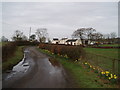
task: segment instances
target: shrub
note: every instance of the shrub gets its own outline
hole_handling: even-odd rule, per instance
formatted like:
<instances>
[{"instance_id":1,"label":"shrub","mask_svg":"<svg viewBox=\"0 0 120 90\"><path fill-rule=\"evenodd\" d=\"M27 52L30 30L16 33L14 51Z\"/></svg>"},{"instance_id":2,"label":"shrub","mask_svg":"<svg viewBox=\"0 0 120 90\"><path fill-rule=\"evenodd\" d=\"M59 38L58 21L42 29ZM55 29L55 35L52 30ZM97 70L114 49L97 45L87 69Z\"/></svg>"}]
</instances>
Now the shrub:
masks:
<instances>
[{"instance_id":1,"label":"shrub","mask_svg":"<svg viewBox=\"0 0 120 90\"><path fill-rule=\"evenodd\" d=\"M84 55L84 51L82 47L80 46L69 46L61 45L47 44L41 44L40 43L39 48L48 50L53 53L55 54L59 54L65 56L66 55L73 60L79 59L81 55L82 57Z\"/></svg>"},{"instance_id":2,"label":"shrub","mask_svg":"<svg viewBox=\"0 0 120 90\"><path fill-rule=\"evenodd\" d=\"M16 44L14 43L9 43L3 46L2 47L2 60L3 62L7 60L7 58L11 57L14 53L16 49Z\"/></svg>"}]
</instances>

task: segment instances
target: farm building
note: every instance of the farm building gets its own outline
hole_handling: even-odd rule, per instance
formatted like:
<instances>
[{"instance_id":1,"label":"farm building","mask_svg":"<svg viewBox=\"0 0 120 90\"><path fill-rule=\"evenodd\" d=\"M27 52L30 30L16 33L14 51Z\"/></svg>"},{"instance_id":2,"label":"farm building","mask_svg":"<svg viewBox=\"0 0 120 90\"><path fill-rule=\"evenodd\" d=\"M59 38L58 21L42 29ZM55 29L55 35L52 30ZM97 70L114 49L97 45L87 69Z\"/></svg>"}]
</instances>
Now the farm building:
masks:
<instances>
[{"instance_id":1,"label":"farm building","mask_svg":"<svg viewBox=\"0 0 120 90\"><path fill-rule=\"evenodd\" d=\"M63 39L59 40L59 44L68 44L65 42L69 39L67 38L61 38Z\"/></svg>"},{"instance_id":2,"label":"farm building","mask_svg":"<svg viewBox=\"0 0 120 90\"><path fill-rule=\"evenodd\" d=\"M59 43L59 39L57 38L53 38L52 42L50 43L54 44L58 44Z\"/></svg>"},{"instance_id":3,"label":"farm building","mask_svg":"<svg viewBox=\"0 0 120 90\"><path fill-rule=\"evenodd\" d=\"M80 39L69 39L66 41L67 45L82 45L82 43Z\"/></svg>"}]
</instances>

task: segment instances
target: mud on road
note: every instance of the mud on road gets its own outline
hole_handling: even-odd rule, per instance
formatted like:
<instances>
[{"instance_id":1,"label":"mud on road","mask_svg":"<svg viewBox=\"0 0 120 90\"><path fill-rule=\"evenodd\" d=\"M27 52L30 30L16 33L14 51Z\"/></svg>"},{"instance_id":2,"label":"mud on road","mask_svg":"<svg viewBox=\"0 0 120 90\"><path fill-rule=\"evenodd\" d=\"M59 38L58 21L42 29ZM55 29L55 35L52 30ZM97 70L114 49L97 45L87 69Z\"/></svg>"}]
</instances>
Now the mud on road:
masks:
<instances>
[{"instance_id":1,"label":"mud on road","mask_svg":"<svg viewBox=\"0 0 120 90\"><path fill-rule=\"evenodd\" d=\"M24 58L23 59L18 65L14 66L12 70L7 72L3 74L3 88L69 88L74 87L70 84L73 82L69 77L69 76L66 72L66 71L58 61L54 60L50 57L38 51L36 47L27 47L25 50Z\"/></svg>"}]
</instances>

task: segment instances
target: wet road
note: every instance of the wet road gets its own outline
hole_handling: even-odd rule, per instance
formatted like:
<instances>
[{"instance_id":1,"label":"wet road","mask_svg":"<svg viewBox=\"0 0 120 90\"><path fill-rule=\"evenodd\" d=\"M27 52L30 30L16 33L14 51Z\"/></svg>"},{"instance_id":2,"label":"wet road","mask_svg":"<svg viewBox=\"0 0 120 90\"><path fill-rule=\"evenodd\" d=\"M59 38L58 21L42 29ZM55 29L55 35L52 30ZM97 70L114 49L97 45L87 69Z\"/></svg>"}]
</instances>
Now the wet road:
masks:
<instances>
[{"instance_id":1,"label":"wet road","mask_svg":"<svg viewBox=\"0 0 120 90\"><path fill-rule=\"evenodd\" d=\"M14 66L12 71L8 71L7 73L3 74L3 88L62 88L71 87L68 85L70 81L68 80L68 76L60 63L55 60L53 62L50 57L45 55L45 54L40 53L35 47L29 47L25 49L25 54L23 59L20 63L15 66Z\"/></svg>"}]
</instances>

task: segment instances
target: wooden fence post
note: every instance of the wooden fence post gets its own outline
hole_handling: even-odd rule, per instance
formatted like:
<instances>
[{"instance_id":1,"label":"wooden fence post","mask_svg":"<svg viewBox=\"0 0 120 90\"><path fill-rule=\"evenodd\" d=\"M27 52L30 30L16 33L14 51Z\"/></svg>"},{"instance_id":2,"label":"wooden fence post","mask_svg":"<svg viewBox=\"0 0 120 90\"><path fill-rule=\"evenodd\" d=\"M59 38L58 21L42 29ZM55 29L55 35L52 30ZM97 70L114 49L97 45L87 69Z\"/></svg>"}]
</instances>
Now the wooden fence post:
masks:
<instances>
[{"instance_id":1,"label":"wooden fence post","mask_svg":"<svg viewBox=\"0 0 120 90\"><path fill-rule=\"evenodd\" d=\"M114 74L115 72L115 59L111 60L113 61L113 65L112 70Z\"/></svg>"}]
</instances>

